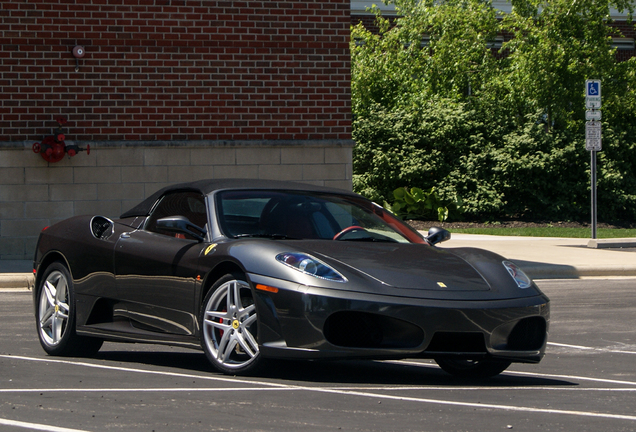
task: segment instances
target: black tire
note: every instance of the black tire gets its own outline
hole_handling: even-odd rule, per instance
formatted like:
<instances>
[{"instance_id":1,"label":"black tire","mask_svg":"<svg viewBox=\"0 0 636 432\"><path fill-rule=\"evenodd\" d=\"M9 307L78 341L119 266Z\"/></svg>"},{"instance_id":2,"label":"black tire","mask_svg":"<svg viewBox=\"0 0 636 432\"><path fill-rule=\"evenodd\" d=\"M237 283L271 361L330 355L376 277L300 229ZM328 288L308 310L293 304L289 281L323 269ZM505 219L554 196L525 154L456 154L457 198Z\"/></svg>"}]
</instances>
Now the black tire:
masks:
<instances>
[{"instance_id":1,"label":"black tire","mask_svg":"<svg viewBox=\"0 0 636 432\"><path fill-rule=\"evenodd\" d=\"M60 262L54 262L47 267L37 287L36 323L39 340L43 348L49 355L58 356L87 356L94 355L101 347L103 340L97 338L83 337L78 336L75 331L75 299L71 276L65 265Z\"/></svg>"},{"instance_id":2,"label":"black tire","mask_svg":"<svg viewBox=\"0 0 636 432\"><path fill-rule=\"evenodd\" d=\"M214 367L225 374L240 375L253 373L260 368L262 361L257 338L257 312L250 286L243 275L227 274L217 281L205 297L200 315L201 343L207 357Z\"/></svg>"},{"instance_id":3,"label":"black tire","mask_svg":"<svg viewBox=\"0 0 636 432\"><path fill-rule=\"evenodd\" d=\"M468 378L479 379L492 377L498 375L510 366L511 362L489 359L472 360L468 359L439 359L435 359L435 360L442 370L458 378Z\"/></svg>"}]
</instances>

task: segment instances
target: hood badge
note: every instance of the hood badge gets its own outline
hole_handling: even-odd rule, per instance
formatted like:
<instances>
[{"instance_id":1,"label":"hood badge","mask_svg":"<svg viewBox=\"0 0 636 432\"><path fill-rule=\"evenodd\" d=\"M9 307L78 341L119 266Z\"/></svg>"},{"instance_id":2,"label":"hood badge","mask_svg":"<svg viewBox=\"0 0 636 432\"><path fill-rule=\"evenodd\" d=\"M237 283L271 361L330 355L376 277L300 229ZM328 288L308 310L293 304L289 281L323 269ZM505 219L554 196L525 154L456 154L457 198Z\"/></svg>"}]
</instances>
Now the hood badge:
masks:
<instances>
[{"instance_id":1,"label":"hood badge","mask_svg":"<svg viewBox=\"0 0 636 432\"><path fill-rule=\"evenodd\" d=\"M442 282L437 282L437 285L442 288L447 288L447 285Z\"/></svg>"}]
</instances>

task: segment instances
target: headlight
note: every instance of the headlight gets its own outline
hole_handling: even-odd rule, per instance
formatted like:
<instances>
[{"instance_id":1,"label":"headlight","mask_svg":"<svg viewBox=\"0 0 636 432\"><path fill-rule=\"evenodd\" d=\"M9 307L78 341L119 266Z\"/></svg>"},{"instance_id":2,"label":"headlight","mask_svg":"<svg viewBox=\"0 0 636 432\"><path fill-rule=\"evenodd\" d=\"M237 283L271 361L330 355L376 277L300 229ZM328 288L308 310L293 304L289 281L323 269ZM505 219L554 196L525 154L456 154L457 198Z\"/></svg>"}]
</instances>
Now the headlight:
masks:
<instances>
[{"instance_id":1,"label":"headlight","mask_svg":"<svg viewBox=\"0 0 636 432\"><path fill-rule=\"evenodd\" d=\"M339 282L348 282L345 277L329 266L316 258L310 255L302 253L293 253L281 253L276 256L276 260L301 272L321 279Z\"/></svg>"},{"instance_id":2,"label":"headlight","mask_svg":"<svg viewBox=\"0 0 636 432\"><path fill-rule=\"evenodd\" d=\"M515 264L509 261L503 261L502 263L512 277L515 281L519 288L523 289L528 288L532 286L532 282L528 276Z\"/></svg>"}]
</instances>

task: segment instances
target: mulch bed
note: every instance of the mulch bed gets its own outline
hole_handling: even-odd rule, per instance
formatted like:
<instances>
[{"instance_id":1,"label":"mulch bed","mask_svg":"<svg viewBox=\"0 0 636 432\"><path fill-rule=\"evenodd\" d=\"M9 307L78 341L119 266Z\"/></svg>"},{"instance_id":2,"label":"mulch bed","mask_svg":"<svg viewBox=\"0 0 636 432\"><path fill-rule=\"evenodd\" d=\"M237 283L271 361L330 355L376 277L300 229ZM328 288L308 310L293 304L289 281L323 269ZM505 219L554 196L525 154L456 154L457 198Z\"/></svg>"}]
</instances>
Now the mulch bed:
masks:
<instances>
[{"instance_id":1,"label":"mulch bed","mask_svg":"<svg viewBox=\"0 0 636 432\"><path fill-rule=\"evenodd\" d=\"M499 228L552 227L581 228L591 228L591 223L579 222L531 222L515 220L507 221L487 222L448 222L430 221L408 220L407 223L414 228L418 230L426 231L433 226L449 229L482 228ZM615 223L597 223L597 228L609 228L613 229L626 228L636 228L636 223L632 222L617 222Z\"/></svg>"}]
</instances>

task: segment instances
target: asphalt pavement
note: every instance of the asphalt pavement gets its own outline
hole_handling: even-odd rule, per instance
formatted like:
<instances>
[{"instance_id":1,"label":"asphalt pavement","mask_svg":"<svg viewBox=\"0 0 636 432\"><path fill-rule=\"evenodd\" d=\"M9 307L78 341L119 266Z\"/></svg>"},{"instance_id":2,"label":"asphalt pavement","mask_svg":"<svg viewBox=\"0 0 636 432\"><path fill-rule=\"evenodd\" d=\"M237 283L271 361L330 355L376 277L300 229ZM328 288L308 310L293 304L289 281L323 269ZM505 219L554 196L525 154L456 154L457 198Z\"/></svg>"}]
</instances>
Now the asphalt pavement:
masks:
<instances>
[{"instance_id":1,"label":"asphalt pavement","mask_svg":"<svg viewBox=\"0 0 636 432\"><path fill-rule=\"evenodd\" d=\"M482 248L499 254L516 263L533 279L572 279L584 277L619 277L636 276L636 238L598 240L580 239L482 235L452 234L451 240L441 244L440 248L469 247ZM23 289L33 285L32 262L28 260L0 260L0 289Z\"/></svg>"}]
</instances>

